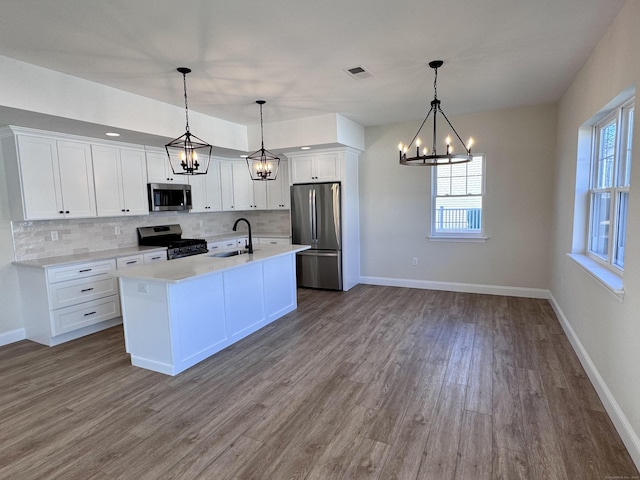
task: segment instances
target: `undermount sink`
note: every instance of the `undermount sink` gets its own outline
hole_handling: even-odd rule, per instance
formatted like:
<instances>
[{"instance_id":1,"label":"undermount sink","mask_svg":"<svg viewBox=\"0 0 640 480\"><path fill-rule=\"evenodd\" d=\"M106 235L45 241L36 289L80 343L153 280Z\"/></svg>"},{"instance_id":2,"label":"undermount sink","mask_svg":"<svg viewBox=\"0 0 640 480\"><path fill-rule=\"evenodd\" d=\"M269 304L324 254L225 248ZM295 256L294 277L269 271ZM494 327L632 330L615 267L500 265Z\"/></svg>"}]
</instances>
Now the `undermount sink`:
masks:
<instances>
[{"instance_id":1,"label":"undermount sink","mask_svg":"<svg viewBox=\"0 0 640 480\"><path fill-rule=\"evenodd\" d=\"M244 250L238 251L239 250L236 250L232 251L222 252L211 254L208 256L214 257L223 258L240 255L249 253L248 252L248 250ZM254 252L256 251L255 249Z\"/></svg>"}]
</instances>

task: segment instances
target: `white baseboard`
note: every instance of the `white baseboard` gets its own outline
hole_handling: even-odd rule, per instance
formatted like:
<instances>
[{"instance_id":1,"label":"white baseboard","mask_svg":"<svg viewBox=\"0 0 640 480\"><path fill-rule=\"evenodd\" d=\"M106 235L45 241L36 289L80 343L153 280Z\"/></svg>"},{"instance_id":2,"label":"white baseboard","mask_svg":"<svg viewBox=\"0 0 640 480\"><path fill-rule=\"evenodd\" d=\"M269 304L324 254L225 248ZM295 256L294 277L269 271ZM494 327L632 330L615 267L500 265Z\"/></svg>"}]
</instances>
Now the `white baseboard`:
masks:
<instances>
[{"instance_id":1,"label":"white baseboard","mask_svg":"<svg viewBox=\"0 0 640 480\"><path fill-rule=\"evenodd\" d=\"M636 466L640 470L640 439L617 402L613 394L609 389L606 383L598 371L590 356L552 294L550 292L549 299L551 304L560 322L562 327L588 376L612 421L616 429Z\"/></svg>"},{"instance_id":2,"label":"white baseboard","mask_svg":"<svg viewBox=\"0 0 640 480\"><path fill-rule=\"evenodd\" d=\"M0 332L0 346L7 345L19 341L24 340L26 337L25 328L21 328L5 332Z\"/></svg>"},{"instance_id":3,"label":"white baseboard","mask_svg":"<svg viewBox=\"0 0 640 480\"><path fill-rule=\"evenodd\" d=\"M492 285L473 284L449 282L439 282L420 280L402 279L383 277L378 277L362 276L359 283L384 286L392 286L423 289L451 291L458 292L509 296L548 299L549 297L549 291L545 289L500 286Z\"/></svg>"}]
</instances>

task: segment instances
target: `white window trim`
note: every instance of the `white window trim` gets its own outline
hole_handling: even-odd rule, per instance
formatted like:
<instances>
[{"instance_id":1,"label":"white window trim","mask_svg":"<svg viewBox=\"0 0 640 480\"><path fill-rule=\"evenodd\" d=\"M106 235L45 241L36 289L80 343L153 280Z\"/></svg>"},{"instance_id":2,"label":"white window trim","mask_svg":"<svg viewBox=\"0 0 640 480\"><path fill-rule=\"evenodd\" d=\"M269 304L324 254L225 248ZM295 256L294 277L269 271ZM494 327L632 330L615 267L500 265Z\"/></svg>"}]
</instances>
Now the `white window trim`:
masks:
<instances>
[{"instance_id":1,"label":"white window trim","mask_svg":"<svg viewBox=\"0 0 640 480\"><path fill-rule=\"evenodd\" d=\"M635 106L635 95L620 104L610 113L593 124L588 196L589 200L587 229L586 234L586 246L585 253L580 255L585 258L579 260L573 258L581 254L567 254L582 267L607 286L612 285L610 289L615 292L622 291L622 277L624 269L613 263L614 258L613 251L618 242L618 217L615 213L615 209L619 192L629 191L629 186L618 186L620 173L619 162L621 161L620 152L626 150L625 144L630 134L623 112L631 106ZM597 172L597 163L594 159L594 155L598 155L599 147L599 135L595 134L603 125L613 120L615 119L618 126L624 129L620 135L616 134L615 159L616 164L614 173L615 177L615 186L610 188L594 188L593 186ZM592 197L593 193L611 193L611 223L609 228L610 238L606 260L591 251L591 247ZM604 268L620 279L619 288L617 288L618 282L602 280L600 268Z\"/></svg>"},{"instance_id":2,"label":"white window trim","mask_svg":"<svg viewBox=\"0 0 640 480\"><path fill-rule=\"evenodd\" d=\"M440 242L456 242L485 243L489 238L485 232L486 219L485 212L486 180L486 155L483 153L474 153L473 156L480 156L483 158L482 187L480 196L482 197L482 219L480 232L436 232L434 222L436 215L436 186L437 176L433 170L431 173L431 207L430 234L426 237L429 241ZM430 167L434 169L439 167Z\"/></svg>"}]
</instances>

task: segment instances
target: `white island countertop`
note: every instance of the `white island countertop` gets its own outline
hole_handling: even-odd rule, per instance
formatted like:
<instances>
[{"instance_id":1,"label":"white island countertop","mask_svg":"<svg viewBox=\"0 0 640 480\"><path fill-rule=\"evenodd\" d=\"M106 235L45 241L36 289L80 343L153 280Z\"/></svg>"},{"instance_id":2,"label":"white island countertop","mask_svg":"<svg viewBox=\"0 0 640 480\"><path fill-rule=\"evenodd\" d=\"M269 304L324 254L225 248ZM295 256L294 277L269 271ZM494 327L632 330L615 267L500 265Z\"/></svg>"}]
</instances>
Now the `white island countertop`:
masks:
<instances>
[{"instance_id":1,"label":"white island countertop","mask_svg":"<svg viewBox=\"0 0 640 480\"><path fill-rule=\"evenodd\" d=\"M243 254L227 257L216 257L211 253L190 256L173 260L119 270L112 273L119 277L150 281L158 281L168 283L175 283L242 267L251 263L263 261L267 259L299 252L311 248L306 245L261 245L254 249L254 254Z\"/></svg>"}]
</instances>

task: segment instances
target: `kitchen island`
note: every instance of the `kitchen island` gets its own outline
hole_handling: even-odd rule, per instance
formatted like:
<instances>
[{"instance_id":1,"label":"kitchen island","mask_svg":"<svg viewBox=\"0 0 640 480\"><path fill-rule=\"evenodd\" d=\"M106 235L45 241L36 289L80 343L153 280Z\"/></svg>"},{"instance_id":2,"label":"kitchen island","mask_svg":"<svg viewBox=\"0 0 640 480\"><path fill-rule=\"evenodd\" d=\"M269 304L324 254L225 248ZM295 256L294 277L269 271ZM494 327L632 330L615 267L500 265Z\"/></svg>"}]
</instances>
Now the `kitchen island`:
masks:
<instances>
[{"instance_id":1,"label":"kitchen island","mask_svg":"<svg viewBox=\"0 0 640 480\"><path fill-rule=\"evenodd\" d=\"M297 308L296 287L296 253L310 248L302 245L261 245L254 253L221 258L208 254L196 255L154 265L141 266L118 271L126 348L133 365L169 375L175 375L181 372Z\"/></svg>"}]
</instances>

